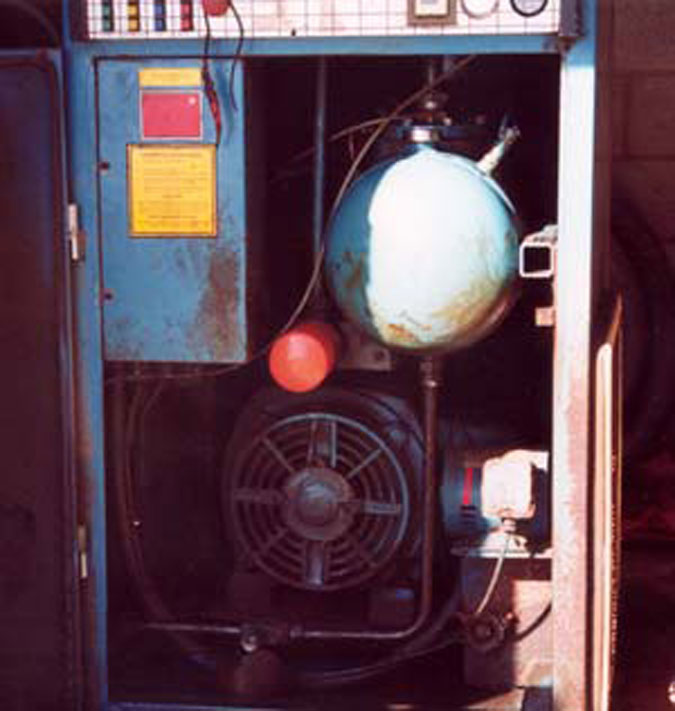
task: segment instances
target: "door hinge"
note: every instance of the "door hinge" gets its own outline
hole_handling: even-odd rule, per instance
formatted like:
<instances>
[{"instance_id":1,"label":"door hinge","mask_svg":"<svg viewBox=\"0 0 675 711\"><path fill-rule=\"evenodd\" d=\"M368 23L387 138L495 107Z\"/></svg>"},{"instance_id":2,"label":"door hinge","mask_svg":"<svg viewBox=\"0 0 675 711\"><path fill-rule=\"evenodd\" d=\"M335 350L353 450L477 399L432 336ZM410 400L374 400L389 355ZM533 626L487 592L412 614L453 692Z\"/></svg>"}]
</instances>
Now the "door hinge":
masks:
<instances>
[{"instance_id":1,"label":"door hinge","mask_svg":"<svg viewBox=\"0 0 675 711\"><path fill-rule=\"evenodd\" d=\"M77 546L78 552L79 574L80 580L87 580L89 576L88 557L88 532L86 526L80 524L77 528Z\"/></svg>"},{"instance_id":2,"label":"door hinge","mask_svg":"<svg viewBox=\"0 0 675 711\"><path fill-rule=\"evenodd\" d=\"M80 262L84 260L85 254L85 235L83 231L80 227L79 216L79 209L76 204L72 203L68 205L67 214L67 236L70 253L71 262Z\"/></svg>"}]
</instances>

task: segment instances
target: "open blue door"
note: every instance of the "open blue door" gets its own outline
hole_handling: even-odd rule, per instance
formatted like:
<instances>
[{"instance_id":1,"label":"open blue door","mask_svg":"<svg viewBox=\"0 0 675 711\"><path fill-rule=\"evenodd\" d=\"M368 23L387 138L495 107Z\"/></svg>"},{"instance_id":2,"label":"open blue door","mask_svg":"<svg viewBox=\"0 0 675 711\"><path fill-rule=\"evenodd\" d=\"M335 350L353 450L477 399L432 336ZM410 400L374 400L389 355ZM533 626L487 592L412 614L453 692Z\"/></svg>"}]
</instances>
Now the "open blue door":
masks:
<instances>
[{"instance_id":1,"label":"open blue door","mask_svg":"<svg viewBox=\"0 0 675 711\"><path fill-rule=\"evenodd\" d=\"M79 634L77 620L77 568L72 439L67 241L64 227L65 190L58 54L30 51L0 56L0 708L4 711L62 711L78 707Z\"/></svg>"}]
</instances>

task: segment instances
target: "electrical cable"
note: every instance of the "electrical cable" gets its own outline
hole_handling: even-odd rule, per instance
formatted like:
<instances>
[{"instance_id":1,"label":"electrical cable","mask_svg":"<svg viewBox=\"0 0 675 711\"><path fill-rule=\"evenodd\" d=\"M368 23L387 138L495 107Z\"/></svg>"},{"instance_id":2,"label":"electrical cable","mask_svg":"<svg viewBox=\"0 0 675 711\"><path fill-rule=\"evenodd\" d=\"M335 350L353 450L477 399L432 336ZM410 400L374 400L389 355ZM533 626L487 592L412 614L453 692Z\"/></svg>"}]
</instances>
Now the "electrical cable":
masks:
<instances>
[{"instance_id":1,"label":"electrical cable","mask_svg":"<svg viewBox=\"0 0 675 711\"><path fill-rule=\"evenodd\" d=\"M507 532L502 550L499 557L496 562L489 582L484 594L481 600L473 613L470 613L469 617L477 618L481 616L491 601L502 573L503 567L507 554L512 534Z\"/></svg>"},{"instance_id":2,"label":"electrical cable","mask_svg":"<svg viewBox=\"0 0 675 711\"><path fill-rule=\"evenodd\" d=\"M164 382L159 382L151 393L143 400L143 385L137 384L131 397L131 401L127 410L122 443L122 459L114 480L121 537L125 559L147 615L155 621L171 621L174 617L157 588L145 565L145 556L139 536L142 521L137 509L134 478L133 455L134 442L138 435L137 429L144 426L144 420L164 388ZM212 667L202 647L181 634L168 632L183 653L200 665Z\"/></svg>"},{"instance_id":3,"label":"electrical cable","mask_svg":"<svg viewBox=\"0 0 675 711\"><path fill-rule=\"evenodd\" d=\"M202 79L207 100L214 123L216 136L215 141L216 148L220 143L222 132L222 114L217 90L210 72L209 63L211 32L211 28L209 15L204 9L203 13L206 29L202 59Z\"/></svg>"},{"instance_id":4,"label":"electrical cable","mask_svg":"<svg viewBox=\"0 0 675 711\"><path fill-rule=\"evenodd\" d=\"M461 595L460 585L456 585L454 591L443 605L430 626L422 633L408 642L405 646L403 651L412 652L425 648L432 643L434 639L440 635L445 627L450 623L453 618L458 617L458 612Z\"/></svg>"},{"instance_id":5,"label":"electrical cable","mask_svg":"<svg viewBox=\"0 0 675 711\"><path fill-rule=\"evenodd\" d=\"M242 369L267 354L278 337L290 329L297 321L311 300L320 277L326 250L326 241L324 237L317 253L309 280L294 310L284 324L266 344L252 355L248 361L207 371L175 374L158 373L154 374L112 376L104 382L106 386L120 379L135 382L160 379L188 382L209 377L217 377ZM400 102L379 124L368 138L347 171L334 198L327 222L333 217L340 203L356 175L364 159L376 142L386 130L390 123L399 117L401 113L424 97L429 91L454 77L476 59L476 55L469 55L460 60L449 69Z\"/></svg>"},{"instance_id":6,"label":"electrical cable","mask_svg":"<svg viewBox=\"0 0 675 711\"><path fill-rule=\"evenodd\" d=\"M477 618L481 616L491 601L502 573L512 534L507 531L504 545L495 565L485 592L473 613L461 615L458 611L460 598L459 586L443 606L433 623L428 629L402 647L394 654L371 664L345 669L307 673L299 678L304 686L322 688L356 683L390 671L400 664L422 657L461 642L463 638L459 635L451 635L437 644L432 643L435 638L439 636L450 621L455 617L460 619ZM550 610L550 603L528 628L519 636L519 640L524 637L543 621Z\"/></svg>"},{"instance_id":7,"label":"electrical cable","mask_svg":"<svg viewBox=\"0 0 675 711\"><path fill-rule=\"evenodd\" d=\"M242 53L245 35L245 28L240 14L233 0L230 0L229 7L232 11L238 26L238 39L230 69L228 82L230 98L234 111L238 111L238 107L234 91L234 80L236 64L241 60Z\"/></svg>"},{"instance_id":8,"label":"electrical cable","mask_svg":"<svg viewBox=\"0 0 675 711\"><path fill-rule=\"evenodd\" d=\"M458 586L441 609L436 619L430 628L398 649L394 654L372 663L348 668L312 672L308 672L300 676L300 683L305 686L319 688L352 684L389 672L401 664L438 652L462 641L462 636L458 634L449 634L441 641L434 644L434 639L440 635L445 627L458 612L460 593Z\"/></svg>"},{"instance_id":9,"label":"electrical cable","mask_svg":"<svg viewBox=\"0 0 675 711\"><path fill-rule=\"evenodd\" d=\"M513 635L508 639L508 643L512 644L517 643L523 640L537 629L546 619L552 611L552 603L548 602L542 610L525 629Z\"/></svg>"},{"instance_id":10,"label":"electrical cable","mask_svg":"<svg viewBox=\"0 0 675 711\"><path fill-rule=\"evenodd\" d=\"M624 457L632 463L645 459L658 448L671 420L675 403L674 373L671 364L675 356L675 279L661 240L646 217L622 187L614 186L611 207L611 231L612 235L614 279L623 292L626 301L625 334L626 369ZM624 273L633 281L633 288L626 288Z\"/></svg>"},{"instance_id":11,"label":"electrical cable","mask_svg":"<svg viewBox=\"0 0 675 711\"><path fill-rule=\"evenodd\" d=\"M333 143L345 138L351 138L354 134L377 127L383 122L388 121L386 117L371 118L346 127L330 135L327 139L327 143ZM310 158L315 151L314 147L309 147L292 156L287 162L288 166ZM295 173L287 170L281 171L273 178L273 183L295 174ZM352 159L354 159L355 153Z\"/></svg>"}]
</instances>

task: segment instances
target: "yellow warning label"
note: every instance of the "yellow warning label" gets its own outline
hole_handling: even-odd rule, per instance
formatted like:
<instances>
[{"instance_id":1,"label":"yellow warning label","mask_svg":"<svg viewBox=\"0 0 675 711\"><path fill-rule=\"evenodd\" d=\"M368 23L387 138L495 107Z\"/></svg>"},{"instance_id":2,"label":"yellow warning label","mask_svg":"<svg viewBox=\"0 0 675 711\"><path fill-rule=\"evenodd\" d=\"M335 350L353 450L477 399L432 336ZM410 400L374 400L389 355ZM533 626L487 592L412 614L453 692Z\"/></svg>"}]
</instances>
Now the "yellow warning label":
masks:
<instances>
[{"instance_id":1,"label":"yellow warning label","mask_svg":"<svg viewBox=\"0 0 675 711\"><path fill-rule=\"evenodd\" d=\"M164 145L160 146L128 145L128 178L130 233L132 237L161 236L215 237L217 233L216 206L216 154L214 145L189 146L183 145Z\"/></svg>"},{"instance_id":2,"label":"yellow warning label","mask_svg":"<svg viewBox=\"0 0 675 711\"><path fill-rule=\"evenodd\" d=\"M141 88L152 87L197 87L201 86L201 69L198 67L156 67L152 68L146 68L138 70L139 85Z\"/></svg>"}]
</instances>

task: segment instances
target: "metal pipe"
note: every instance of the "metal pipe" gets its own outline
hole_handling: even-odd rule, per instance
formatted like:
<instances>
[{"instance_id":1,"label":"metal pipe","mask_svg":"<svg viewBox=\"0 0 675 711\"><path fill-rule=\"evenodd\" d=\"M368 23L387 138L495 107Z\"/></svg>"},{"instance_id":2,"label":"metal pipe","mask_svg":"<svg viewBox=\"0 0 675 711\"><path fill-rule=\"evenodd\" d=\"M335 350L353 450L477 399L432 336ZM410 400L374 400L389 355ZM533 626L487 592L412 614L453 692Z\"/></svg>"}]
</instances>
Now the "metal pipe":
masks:
<instances>
[{"instance_id":1,"label":"metal pipe","mask_svg":"<svg viewBox=\"0 0 675 711\"><path fill-rule=\"evenodd\" d=\"M520 136L520 130L516 127L506 128L495 145L477 162L477 168L487 175L491 175L496 169L502 161L506 154Z\"/></svg>"},{"instance_id":2,"label":"metal pipe","mask_svg":"<svg viewBox=\"0 0 675 711\"><path fill-rule=\"evenodd\" d=\"M438 395L441 382L441 359L436 356L427 356L422 359L420 366L421 385L423 396L424 424L424 470L422 560L422 577L419 608L415 621L408 627L400 630L390 631L367 630L360 634L356 634L351 631L342 631L329 632L305 630L302 637L310 639L365 639L381 641L401 641L411 638L423 629L431 613L433 597L433 562L436 516L437 481L437 466L436 457L438 433Z\"/></svg>"},{"instance_id":3,"label":"metal pipe","mask_svg":"<svg viewBox=\"0 0 675 711\"><path fill-rule=\"evenodd\" d=\"M146 622L141 624L142 629L155 630L176 633L184 633L205 634L219 636L240 636L243 631L243 625L238 625L218 624L206 623L160 622Z\"/></svg>"},{"instance_id":4,"label":"metal pipe","mask_svg":"<svg viewBox=\"0 0 675 711\"><path fill-rule=\"evenodd\" d=\"M404 641L419 633L428 621L432 608L434 542L436 522L437 470L436 456L438 433L438 395L441 382L441 359L436 356L427 356L422 361L420 370L424 415L424 479L423 502L422 573L420 600L416 618L412 624L399 630L385 631L362 629L331 630L303 628L300 624L287 629L289 639L360 641L366 640L387 642ZM156 622L144 625L146 628L180 632L229 636L241 636L244 626L200 623Z\"/></svg>"},{"instance_id":5,"label":"metal pipe","mask_svg":"<svg viewBox=\"0 0 675 711\"><path fill-rule=\"evenodd\" d=\"M314 169L313 192L313 264L320 258L323 239L325 212L324 204L325 190L326 158L326 127L327 105L327 57L319 57L317 66L316 85L316 97L314 139ZM322 295L321 279L316 281L314 297L319 299Z\"/></svg>"}]
</instances>

